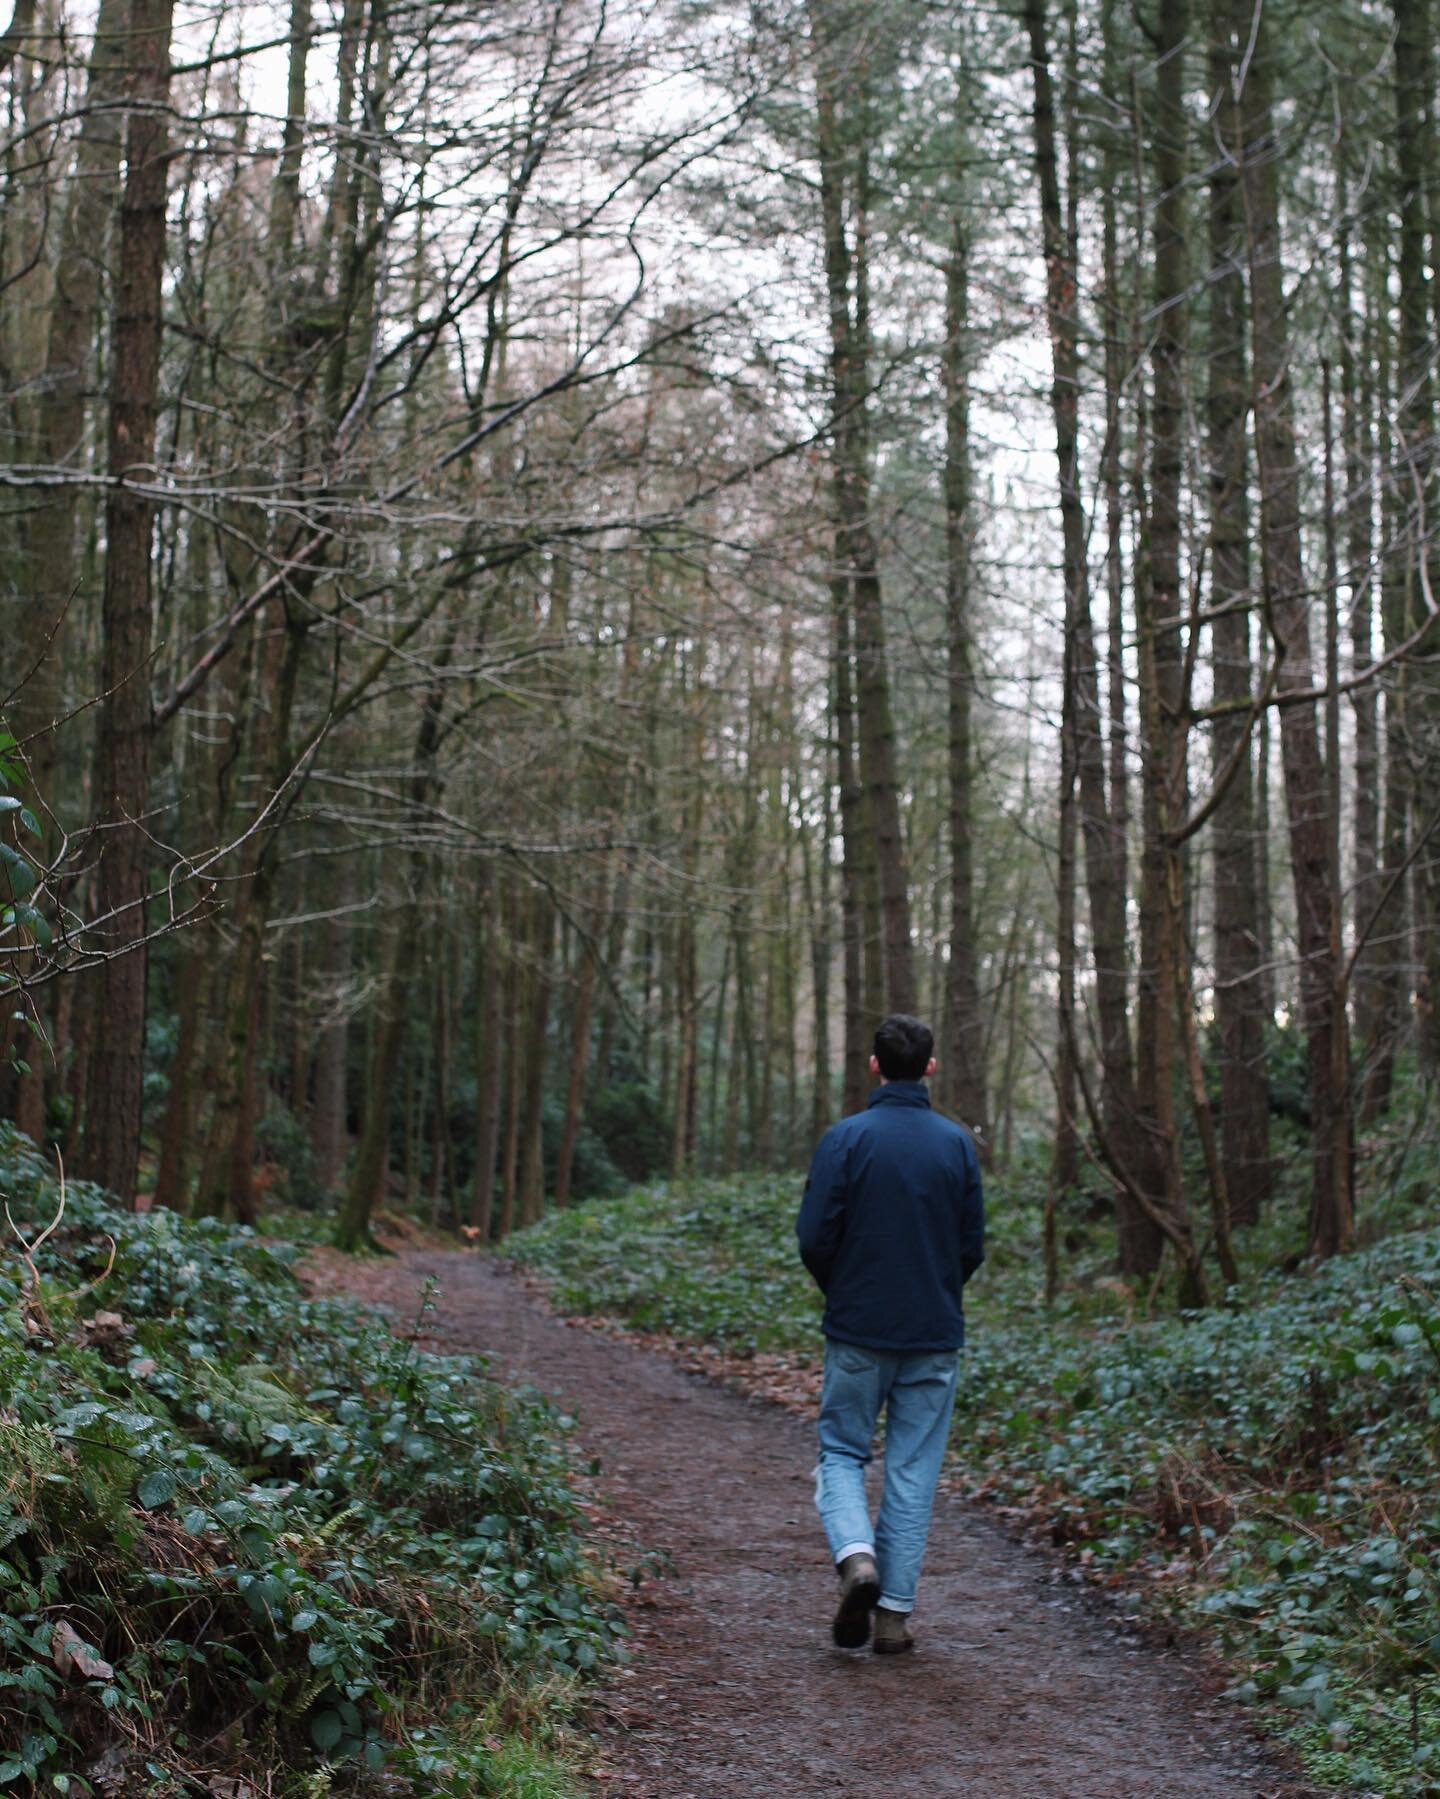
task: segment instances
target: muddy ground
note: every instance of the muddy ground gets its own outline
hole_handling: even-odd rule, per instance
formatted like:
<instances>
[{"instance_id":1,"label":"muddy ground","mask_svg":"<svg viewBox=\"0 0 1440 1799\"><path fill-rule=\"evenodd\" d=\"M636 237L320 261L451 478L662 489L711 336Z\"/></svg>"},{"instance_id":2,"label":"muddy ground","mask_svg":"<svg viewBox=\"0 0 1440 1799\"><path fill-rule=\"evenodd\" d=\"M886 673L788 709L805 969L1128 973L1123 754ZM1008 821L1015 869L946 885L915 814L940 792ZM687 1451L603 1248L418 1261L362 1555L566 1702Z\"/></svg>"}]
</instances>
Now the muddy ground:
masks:
<instances>
[{"instance_id":1,"label":"muddy ground","mask_svg":"<svg viewBox=\"0 0 1440 1799\"><path fill-rule=\"evenodd\" d=\"M534 1383L577 1417L580 1445L603 1464L597 1489L615 1530L656 1557L632 1604L636 1661L610 1681L597 1706L595 1791L652 1799L821 1799L822 1795L865 1795L867 1799L1121 1799L1304 1794L1285 1760L1249 1735L1244 1716L1197 1660L1119 1627L1050 1560L1011 1541L989 1517L949 1495L938 1502L915 1622L918 1652L895 1660L833 1649L827 1631L835 1583L812 1504L813 1433L801 1418L712 1382L639 1345L559 1320L507 1270L477 1254L412 1251L367 1264L325 1257L321 1284L343 1284L411 1321L426 1279L438 1278L439 1300L425 1333L440 1348L484 1354L502 1379Z\"/></svg>"}]
</instances>

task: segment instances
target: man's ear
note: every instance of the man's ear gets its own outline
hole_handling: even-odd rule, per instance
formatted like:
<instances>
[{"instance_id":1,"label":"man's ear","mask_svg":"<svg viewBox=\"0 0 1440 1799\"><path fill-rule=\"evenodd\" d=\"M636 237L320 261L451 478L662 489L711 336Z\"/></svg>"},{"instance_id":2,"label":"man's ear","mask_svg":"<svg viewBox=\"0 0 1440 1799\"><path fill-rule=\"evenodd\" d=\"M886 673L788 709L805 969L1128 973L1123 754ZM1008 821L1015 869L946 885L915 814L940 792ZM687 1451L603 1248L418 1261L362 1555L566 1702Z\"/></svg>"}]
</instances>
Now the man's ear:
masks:
<instances>
[{"instance_id":1,"label":"man's ear","mask_svg":"<svg viewBox=\"0 0 1440 1799\"><path fill-rule=\"evenodd\" d=\"M924 1078L928 1079L935 1074L937 1065L936 1059L933 1056L929 1061L926 1068Z\"/></svg>"},{"instance_id":2,"label":"man's ear","mask_svg":"<svg viewBox=\"0 0 1440 1799\"><path fill-rule=\"evenodd\" d=\"M869 1068L872 1074L880 1074L880 1066L878 1062L878 1057L872 1054L869 1059Z\"/></svg>"}]
</instances>

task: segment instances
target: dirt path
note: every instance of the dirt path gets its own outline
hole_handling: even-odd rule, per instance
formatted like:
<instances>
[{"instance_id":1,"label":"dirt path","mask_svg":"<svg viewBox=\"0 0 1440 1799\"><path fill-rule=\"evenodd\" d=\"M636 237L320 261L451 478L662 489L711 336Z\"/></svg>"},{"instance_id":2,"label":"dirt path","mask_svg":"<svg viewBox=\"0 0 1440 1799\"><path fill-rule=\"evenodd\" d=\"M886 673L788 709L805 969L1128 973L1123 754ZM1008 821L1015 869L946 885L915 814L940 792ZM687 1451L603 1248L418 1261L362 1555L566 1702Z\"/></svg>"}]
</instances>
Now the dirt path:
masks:
<instances>
[{"instance_id":1,"label":"dirt path","mask_svg":"<svg viewBox=\"0 0 1440 1799\"><path fill-rule=\"evenodd\" d=\"M984 1517L952 1499L938 1504L916 1622L917 1654L894 1661L832 1649L827 1630L834 1583L811 1500L812 1434L798 1418L718 1387L626 1342L562 1323L529 1298L517 1281L476 1255L413 1252L344 1277L365 1296L411 1316L424 1280L439 1277L436 1347L485 1353L500 1376L533 1383L578 1416L582 1447L602 1460L604 1498L640 1542L670 1558L674 1571L653 1582L636 1613L639 1652L633 1673L614 1684L600 1720L606 1774L596 1789L653 1799L815 1799L834 1794L880 1799L1118 1799L1298 1794L1281 1767L1248 1738L1234 1706L1214 1699L1192 1667L1115 1633L1072 1588L1056 1584L1050 1564L1009 1541Z\"/></svg>"}]
</instances>

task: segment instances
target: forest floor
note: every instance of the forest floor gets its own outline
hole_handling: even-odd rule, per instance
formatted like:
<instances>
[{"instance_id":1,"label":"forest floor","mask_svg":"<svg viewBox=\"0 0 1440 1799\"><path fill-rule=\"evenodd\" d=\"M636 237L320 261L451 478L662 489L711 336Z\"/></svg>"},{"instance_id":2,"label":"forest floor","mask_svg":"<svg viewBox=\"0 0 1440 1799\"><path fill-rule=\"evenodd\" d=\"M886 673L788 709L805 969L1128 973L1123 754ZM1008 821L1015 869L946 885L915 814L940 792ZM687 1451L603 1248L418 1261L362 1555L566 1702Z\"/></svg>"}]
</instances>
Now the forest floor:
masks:
<instances>
[{"instance_id":1,"label":"forest floor","mask_svg":"<svg viewBox=\"0 0 1440 1799\"><path fill-rule=\"evenodd\" d=\"M793 1413L722 1386L652 1349L559 1319L513 1272L476 1253L408 1249L388 1259L356 1262L321 1251L310 1263L313 1278L414 1320L427 1282L439 1282L423 1340L442 1350L486 1355L496 1377L539 1387L577 1417L579 1446L601 1465L596 1491L611 1523L649 1559L630 1606L637 1655L605 1687L595 1714L599 1743L592 1790L653 1799L730 1799L753 1792L799 1799L892 1792L909 1798L1138 1799L1141 1795L1296 1797L1306 1792L1279 1753L1256 1741L1203 1662L1119 1627L1048 1558L1014 1543L984 1514L947 1493L938 1504L916 1626L918 1653L894 1662L832 1648L827 1625L835 1587L811 1502L812 1431Z\"/></svg>"}]
</instances>

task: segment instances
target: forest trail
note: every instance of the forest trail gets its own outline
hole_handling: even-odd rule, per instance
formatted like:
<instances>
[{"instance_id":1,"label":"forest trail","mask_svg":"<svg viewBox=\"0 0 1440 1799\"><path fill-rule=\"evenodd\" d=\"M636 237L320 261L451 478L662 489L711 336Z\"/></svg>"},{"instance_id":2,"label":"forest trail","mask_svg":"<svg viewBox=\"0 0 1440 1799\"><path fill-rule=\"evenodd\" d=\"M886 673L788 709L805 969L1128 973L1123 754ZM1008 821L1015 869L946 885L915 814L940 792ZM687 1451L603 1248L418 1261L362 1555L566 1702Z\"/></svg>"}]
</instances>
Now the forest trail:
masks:
<instances>
[{"instance_id":1,"label":"forest trail","mask_svg":"<svg viewBox=\"0 0 1440 1799\"><path fill-rule=\"evenodd\" d=\"M916 1625L918 1653L894 1661L833 1650L827 1631L835 1587L811 1500L812 1433L801 1419L687 1373L655 1352L554 1318L513 1277L475 1253L412 1251L380 1264L326 1257L320 1278L413 1319L427 1279L440 1284L424 1340L438 1349L487 1355L497 1376L534 1384L578 1417L580 1445L604 1464L598 1487L608 1509L643 1548L666 1555L672 1569L641 1586L634 1671L612 1681L598 1709L604 1769L593 1790L647 1799L815 1799L834 1794L880 1799L1120 1799L1306 1793L1247 1735L1236 1707L1216 1698L1190 1664L1118 1635L1074 1589L1053 1583L1051 1569L958 1499L939 1499Z\"/></svg>"}]
</instances>

